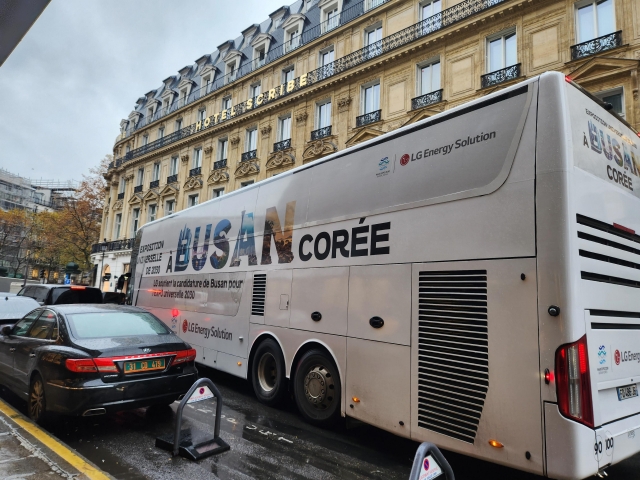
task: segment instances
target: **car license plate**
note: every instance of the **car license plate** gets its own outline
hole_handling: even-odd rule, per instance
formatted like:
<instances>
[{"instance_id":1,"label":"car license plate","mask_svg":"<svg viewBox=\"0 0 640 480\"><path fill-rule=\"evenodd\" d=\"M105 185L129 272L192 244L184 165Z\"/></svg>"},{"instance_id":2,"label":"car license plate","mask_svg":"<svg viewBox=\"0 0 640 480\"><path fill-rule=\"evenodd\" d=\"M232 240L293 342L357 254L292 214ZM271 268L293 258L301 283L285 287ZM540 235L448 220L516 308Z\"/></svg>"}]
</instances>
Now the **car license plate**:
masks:
<instances>
[{"instance_id":1,"label":"car license plate","mask_svg":"<svg viewBox=\"0 0 640 480\"><path fill-rule=\"evenodd\" d=\"M627 386L617 387L617 392L619 401L627 400L634 397L638 397L638 393L637 384Z\"/></svg>"},{"instance_id":2,"label":"car license plate","mask_svg":"<svg viewBox=\"0 0 640 480\"><path fill-rule=\"evenodd\" d=\"M154 359L135 361L124 362L124 374L145 372L147 371L164 370L166 363L164 357L159 359Z\"/></svg>"}]
</instances>

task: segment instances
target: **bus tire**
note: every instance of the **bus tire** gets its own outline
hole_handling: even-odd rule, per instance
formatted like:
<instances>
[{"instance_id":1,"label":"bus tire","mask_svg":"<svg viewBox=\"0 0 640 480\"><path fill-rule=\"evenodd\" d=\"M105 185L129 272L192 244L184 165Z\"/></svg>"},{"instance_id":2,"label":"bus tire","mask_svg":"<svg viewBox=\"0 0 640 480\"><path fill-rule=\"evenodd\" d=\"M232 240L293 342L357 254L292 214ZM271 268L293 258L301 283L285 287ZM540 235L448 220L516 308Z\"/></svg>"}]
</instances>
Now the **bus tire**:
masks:
<instances>
[{"instance_id":1,"label":"bus tire","mask_svg":"<svg viewBox=\"0 0 640 480\"><path fill-rule=\"evenodd\" d=\"M252 385L256 396L261 403L270 406L278 405L283 399L287 392L285 365L284 357L278 344L273 339L269 338L260 343L255 352L251 369Z\"/></svg>"},{"instance_id":2,"label":"bus tire","mask_svg":"<svg viewBox=\"0 0 640 480\"><path fill-rule=\"evenodd\" d=\"M321 426L328 426L334 423L340 414L341 386L338 369L330 355L321 350L314 349L307 352L300 358L295 372L294 385L294 397L299 410L303 417L310 423Z\"/></svg>"}]
</instances>

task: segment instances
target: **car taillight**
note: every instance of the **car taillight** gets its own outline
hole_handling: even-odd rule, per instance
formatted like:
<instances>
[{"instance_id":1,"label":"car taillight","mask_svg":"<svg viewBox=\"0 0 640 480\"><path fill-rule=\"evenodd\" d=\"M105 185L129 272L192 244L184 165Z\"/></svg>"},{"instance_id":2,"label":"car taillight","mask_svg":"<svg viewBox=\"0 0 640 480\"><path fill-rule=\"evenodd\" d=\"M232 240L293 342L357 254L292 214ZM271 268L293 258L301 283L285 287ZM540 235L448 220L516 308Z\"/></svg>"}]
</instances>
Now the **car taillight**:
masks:
<instances>
[{"instance_id":1,"label":"car taillight","mask_svg":"<svg viewBox=\"0 0 640 480\"><path fill-rule=\"evenodd\" d=\"M556 379L558 403L560 411L564 416L594 428L594 421L590 379L590 375L586 335L574 343L561 346L556 353Z\"/></svg>"},{"instance_id":2,"label":"car taillight","mask_svg":"<svg viewBox=\"0 0 640 480\"><path fill-rule=\"evenodd\" d=\"M185 350L177 352L176 357L174 358L173 365L177 364L182 363L194 361L196 357L196 350L194 349L188 349L190 350Z\"/></svg>"},{"instance_id":3,"label":"car taillight","mask_svg":"<svg viewBox=\"0 0 640 480\"><path fill-rule=\"evenodd\" d=\"M118 369L112 359L108 358L96 358L93 360L99 372L106 373L112 372L113 373L118 373Z\"/></svg>"},{"instance_id":4,"label":"car taillight","mask_svg":"<svg viewBox=\"0 0 640 480\"><path fill-rule=\"evenodd\" d=\"M73 372L82 373L97 372L97 368L92 359L66 359L65 364L67 369Z\"/></svg>"}]
</instances>

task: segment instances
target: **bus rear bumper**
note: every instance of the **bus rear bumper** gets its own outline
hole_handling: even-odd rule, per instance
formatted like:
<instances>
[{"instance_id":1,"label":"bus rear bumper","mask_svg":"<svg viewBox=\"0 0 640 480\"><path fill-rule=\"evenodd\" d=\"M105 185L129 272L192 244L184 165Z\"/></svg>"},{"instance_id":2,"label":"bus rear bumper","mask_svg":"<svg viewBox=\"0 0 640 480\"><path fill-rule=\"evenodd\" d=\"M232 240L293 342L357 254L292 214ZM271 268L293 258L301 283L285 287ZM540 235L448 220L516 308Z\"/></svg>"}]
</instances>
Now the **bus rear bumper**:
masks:
<instances>
[{"instance_id":1,"label":"bus rear bumper","mask_svg":"<svg viewBox=\"0 0 640 480\"><path fill-rule=\"evenodd\" d=\"M546 475L551 478L564 479L583 479L594 475L600 470L629 458L640 451L640 414L625 418L600 427L595 430L566 418L561 415L556 404L545 403L546 468Z\"/></svg>"},{"instance_id":2,"label":"bus rear bumper","mask_svg":"<svg viewBox=\"0 0 640 480\"><path fill-rule=\"evenodd\" d=\"M606 466L618 463L640 452L640 413L605 425L596 429L596 440L599 446L602 442L602 452L600 462L600 468L606 468Z\"/></svg>"}]
</instances>

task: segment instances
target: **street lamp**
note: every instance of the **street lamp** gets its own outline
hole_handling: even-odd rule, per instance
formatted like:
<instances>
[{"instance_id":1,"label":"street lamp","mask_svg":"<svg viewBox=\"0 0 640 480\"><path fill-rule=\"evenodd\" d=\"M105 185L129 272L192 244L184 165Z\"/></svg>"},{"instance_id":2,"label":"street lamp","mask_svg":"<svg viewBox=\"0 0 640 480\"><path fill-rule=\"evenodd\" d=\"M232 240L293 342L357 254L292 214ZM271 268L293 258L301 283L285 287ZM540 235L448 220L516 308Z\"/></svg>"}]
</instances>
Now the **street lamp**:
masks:
<instances>
[{"instance_id":1,"label":"street lamp","mask_svg":"<svg viewBox=\"0 0 640 480\"><path fill-rule=\"evenodd\" d=\"M103 284L104 282L102 281L103 273L104 258L106 250L107 250L107 241L105 237L103 243L100 247L100 249L102 253L101 268L100 275L99 280L100 278L100 283ZM103 285L100 285L100 289L102 292Z\"/></svg>"}]
</instances>

